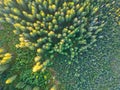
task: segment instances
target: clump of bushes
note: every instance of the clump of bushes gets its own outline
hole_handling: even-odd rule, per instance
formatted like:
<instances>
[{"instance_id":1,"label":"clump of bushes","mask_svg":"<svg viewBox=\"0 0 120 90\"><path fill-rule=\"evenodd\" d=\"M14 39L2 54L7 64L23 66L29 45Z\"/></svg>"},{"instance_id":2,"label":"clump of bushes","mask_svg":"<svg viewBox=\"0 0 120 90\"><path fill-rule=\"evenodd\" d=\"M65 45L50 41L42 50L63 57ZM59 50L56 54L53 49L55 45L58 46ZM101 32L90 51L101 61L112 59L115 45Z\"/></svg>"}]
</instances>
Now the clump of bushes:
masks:
<instances>
[{"instance_id":1,"label":"clump of bushes","mask_svg":"<svg viewBox=\"0 0 120 90\"><path fill-rule=\"evenodd\" d=\"M31 1L25 0L3 0L1 7L3 7L0 11L2 12L1 15L2 16L1 20L6 21L10 23L17 29L12 31L19 36L19 41L20 43L16 45L16 48L28 48L37 52L36 56L34 59L35 64L32 69L33 73L37 72L38 71L44 71L50 63L52 59L53 59L58 55L56 54L61 54L73 59L86 49L92 47L91 45L96 42L100 32L104 29L103 28L107 23L107 15L109 14L104 12L108 11L109 13L110 6L114 4L115 2L111 3L108 3L113 1L109 0L29 0Z\"/></svg>"}]
</instances>

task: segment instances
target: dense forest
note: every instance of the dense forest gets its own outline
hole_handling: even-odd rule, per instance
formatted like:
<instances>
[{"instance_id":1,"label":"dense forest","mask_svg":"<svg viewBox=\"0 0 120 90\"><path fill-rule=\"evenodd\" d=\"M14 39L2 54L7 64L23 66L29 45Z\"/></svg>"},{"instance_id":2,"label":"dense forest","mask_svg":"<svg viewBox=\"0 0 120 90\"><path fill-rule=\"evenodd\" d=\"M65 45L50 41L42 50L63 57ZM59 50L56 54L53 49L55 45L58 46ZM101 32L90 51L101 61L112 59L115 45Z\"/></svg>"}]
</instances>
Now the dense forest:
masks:
<instances>
[{"instance_id":1,"label":"dense forest","mask_svg":"<svg viewBox=\"0 0 120 90\"><path fill-rule=\"evenodd\" d=\"M0 90L120 90L120 0L0 0Z\"/></svg>"}]
</instances>

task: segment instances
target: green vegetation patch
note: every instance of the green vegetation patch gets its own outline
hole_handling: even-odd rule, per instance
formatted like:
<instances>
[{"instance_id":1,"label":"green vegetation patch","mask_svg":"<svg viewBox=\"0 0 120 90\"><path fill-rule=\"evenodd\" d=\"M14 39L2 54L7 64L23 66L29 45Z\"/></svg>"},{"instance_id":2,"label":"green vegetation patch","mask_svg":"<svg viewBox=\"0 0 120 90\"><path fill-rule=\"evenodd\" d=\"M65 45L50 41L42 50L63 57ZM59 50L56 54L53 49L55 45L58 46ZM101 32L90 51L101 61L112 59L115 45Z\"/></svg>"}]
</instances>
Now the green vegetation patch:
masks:
<instances>
[{"instance_id":1,"label":"green vegetation patch","mask_svg":"<svg viewBox=\"0 0 120 90\"><path fill-rule=\"evenodd\" d=\"M27 87L28 84L30 89L31 86L31 89L36 86L37 87L42 88L40 89L45 89L47 87L48 89L53 85L49 85L48 87L45 85L48 85L49 81L51 78L51 74L49 70L48 70L44 72L40 72L34 73L32 72L32 68L30 67L32 67L34 63L35 51L31 50L30 52L30 50L26 48L27 49L18 49L14 46L18 43L18 36L14 35L12 31L12 29L14 29L10 24L6 23L2 23L3 28L4 27L1 31L0 29L0 47L2 47L6 50L4 51L11 52L12 54L12 62L10 64L8 69L1 74L0 75L0 86L1 86L3 90L14 90L12 89L16 90L15 87L20 88L20 89L23 88ZM14 75L17 75L17 77L15 81L14 80L14 84L6 85L5 86L5 81L10 77ZM19 85L20 82L24 82L23 83Z\"/></svg>"}]
</instances>

